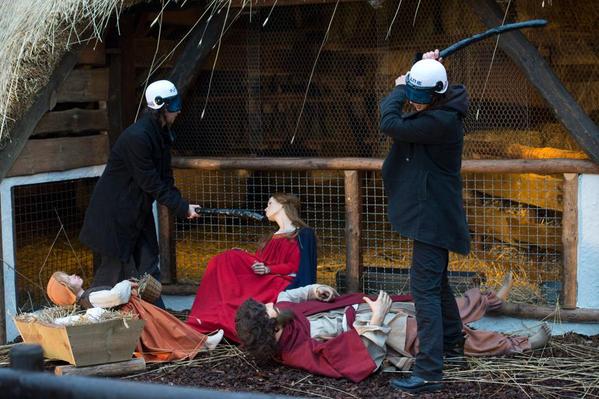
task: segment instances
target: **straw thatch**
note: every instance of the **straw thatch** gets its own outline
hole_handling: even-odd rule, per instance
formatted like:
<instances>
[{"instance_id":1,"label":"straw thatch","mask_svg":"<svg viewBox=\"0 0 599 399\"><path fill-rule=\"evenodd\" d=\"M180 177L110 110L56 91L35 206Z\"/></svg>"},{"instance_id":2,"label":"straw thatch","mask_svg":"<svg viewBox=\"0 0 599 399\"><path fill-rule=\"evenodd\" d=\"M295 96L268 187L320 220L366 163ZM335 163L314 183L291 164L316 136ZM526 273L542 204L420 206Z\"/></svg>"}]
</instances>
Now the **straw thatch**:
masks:
<instances>
[{"instance_id":1,"label":"straw thatch","mask_svg":"<svg viewBox=\"0 0 599 399\"><path fill-rule=\"evenodd\" d=\"M100 40L110 18L119 16L123 9L142 0L19 0L3 2L2 11L0 15L0 63L0 143L4 143L9 136L13 124L33 103L36 93L47 84L54 69L66 52L75 45L95 40Z\"/></svg>"}]
</instances>

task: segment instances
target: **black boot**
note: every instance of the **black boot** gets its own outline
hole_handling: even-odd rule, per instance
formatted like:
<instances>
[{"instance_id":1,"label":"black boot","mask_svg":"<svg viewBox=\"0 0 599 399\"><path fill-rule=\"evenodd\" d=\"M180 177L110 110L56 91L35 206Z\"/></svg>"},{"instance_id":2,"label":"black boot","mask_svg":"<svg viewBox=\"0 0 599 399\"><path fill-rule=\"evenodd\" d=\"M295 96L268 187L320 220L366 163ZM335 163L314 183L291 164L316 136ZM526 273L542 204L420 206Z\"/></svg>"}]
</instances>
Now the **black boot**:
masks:
<instances>
[{"instance_id":1,"label":"black boot","mask_svg":"<svg viewBox=\"0 0 599 399\"><path fill-rule=\"evenodd\" d=\"M394 388L403 391L411 393L428 392L432 392L441 390L444 386L441 381L428 381L416 376L412 376L404 379L392 379L389 384Z\"/></svg>"}]
</instances>

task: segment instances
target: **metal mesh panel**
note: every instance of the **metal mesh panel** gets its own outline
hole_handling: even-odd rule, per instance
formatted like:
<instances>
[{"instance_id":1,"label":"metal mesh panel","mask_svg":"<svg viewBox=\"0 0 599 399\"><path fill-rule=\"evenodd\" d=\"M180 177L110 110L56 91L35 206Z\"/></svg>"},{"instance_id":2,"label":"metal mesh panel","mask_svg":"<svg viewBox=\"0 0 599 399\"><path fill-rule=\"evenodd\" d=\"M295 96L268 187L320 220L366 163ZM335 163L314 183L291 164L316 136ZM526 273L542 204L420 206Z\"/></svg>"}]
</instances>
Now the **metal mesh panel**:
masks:
<instances>
[{"instance_id":1,"label":"metal mesh panel","mask_svg":"<svg viewBox=\"0 0 599 399\"><path fill-rule=\"evenodd\" d=\"M265 27L261 27L270 9L259 9L238 19L223 42L207 98L212 62L208 62L187 99L184 111L177 122L177 149L181 154L200 156L348 156L383 157L389 149L389 141L378 133L378 102L392 88L394 79L408 70L415 52L446 46L486 29L468 5L457 0L441 1L385 1L381 9L375 9L365 2L339 3L304 103L304 94L321 43L334 10L334 4L274 8ZM478 284L495 287L506 270L514 271L516 278L515 299L534 303L555 300L561 284L561 180L559 176L469 174L464 176L466 210L473 237L473 252L467 257L451 256L451 270L460 290ZM451 56L446 62L450 81L466 84L472 102L466 121L464 159L542 158L560 157L543 147L581 151L555 118L547 105L519 69L499 47L495 53L495 39L487 39ZM596 31L597 9L588 1L561 2L521 0L498 2L507 14L507 21L546 17L551 23L547 29L523 31L589 115L597 122L597 90L592 90L597 79L598 45L591 32ZM364 290L407 288L406 270L411 257L411 243L392 232L386 218L386 202L379 173L362 172ZM239 184L249 197L253 191L267 195L263 181L241 183L237 180L208 186L193 182L197 197L209 192L215 205L222 206L221 192L234 192ZM245 233L251 229L220 218L209 223L230 228L230 235L211 239L220 246L209 254L250 241ZM339 234L338 243L343 242L343 212L309 220L323 237L316 223ZM306 197L304 207L343 205L342 191L338 197ZM341 267L344 262L344 245L331 246L331 255ZM182 224L177 226L180 241L191 239ZM303 197L306 188L299 184L295 193ZM179 264L188 269L190 264L179 255ZM335 188L342 190L342 179L338 177ZM254 203L247 209L260 209L264 205ZM335 277L335 283L342 284L343 278ZM188 274L196 280L200 273ZM285 185L282 175L277 184ZM296 133L294 144L289 140Z\"/></svg>"},{"instance_id":2,"label":"metal mesh panel","mask_svg":"<svg viewBox=\"0 0 599 399\"><path fill-rule=\"evenodd\" d=\"M469 256L450 255L450 278L458 294L474 286L495 288L501 284L503 276L510 271L514 274L515 285L512 300L536 303L555 302L561 291L561 211L561 179L554 176L467 174L464 180L464 195L467 216L472 233L472 252ZM345 223L343 174L334 171L289 172L210 171L177 170L175 176L187 197L207 207L220 206L262 211L270 195L276 192L296 193L302 201L302 214L306 222L317 230L319 241L318 280L342 289L346 288L344 231ZM387 204L379 172L362 172L362 224L363 290L372 293L382 289L392 292L407 292L409 288L408 270L411 263L412 243L393 232L387 220ZM205 216L198 221L177 220L176 224L177 238L177 271L180 282L199 280L210 258L222 251L236 247L255 251L257 239L277 227L265 223L224 216ZM523 195L526 202L519 203L506 198L521 199Z\"/></svg>"},{"instance_id":3,"label":"metal mesh panel","mask_svg":"<svg viewBox=\"0 0 599 399\"><path fill-rule=\"evenodd\" d=\"M220 207L239 208L263 212L269 197L274 193L283 192L297 195L301 202L301 215L305 222L316 230L318 239L319 260L318 277L320 281L335 285L335 272L345 267L344 242L344 201L342 172L272 172L250 171L210 171L176 170L175 175L178 186L182 188L183 195L205 207ZM255 251L259 240L263 235L278 230L275 224L224 216L204 216L196 221L176 220L177 262L177 274L179 282L192 281L197 282L201 277L210 258L218 253L235 247Z\"/></svg>"},{"instance_id":4,"label":"metal mesh panel","mask_svg":"<svg viewBox=\"0 0 599 399\"><path fill-rule=\"evenodd\" d=\"M409 0L386 2L377 11L365 2L340 3L315 69L305 103L304 95L318 52L334 10L334 4L274 8L265 26L261 26L271 9L256 9L243 15L234 24L222 44L210 83L213 59L206 63L187 99L184 110L177 122L178 139L177 150L186 155L228 156L234 155L291 156L384 156L389 144L378 132L378 101L392 88L394 79L408 70L416 51L445 47L463 38L486 29L472 9L458 0L424 2ZM510 144L580 150L553 116L548 106L508 56L499 47L494 55L495 39L487 39L453 55L446 61L451 81L466 84L472 104L466 122L467 139L464 158L493 158L518 157L505 148ZM509 3L508 21L544 17L550 20L550 27L539 30L529 29L526 34L587 112L597 121L597 90L593 90L599 60L596 41L590 36L597 11L583 1L572 1L567 5L529 0L499 3L505 8ZM588 14L573 12L580 5ZM297 140L289 144L294 132ZM202 111L208 95L206 110Z\"/></svg>"},{"instance_id":5,"label":"metal mesh panel","mask_svg":"<svg viewBox=\"0 0 599 399\"><path fill-rule=\"evenodd\" d=\"M97 178L87 178L49 183L19 186L13 188L14 218L16 265L17 307L24 312L47 305L44 292L48 280L52 273L60 270L70 274L75 273L82 276L89 284L93 275L93 258L91 252L78 241L78 235L83 222L83 218Z\"/></svg>"}]
</instances>

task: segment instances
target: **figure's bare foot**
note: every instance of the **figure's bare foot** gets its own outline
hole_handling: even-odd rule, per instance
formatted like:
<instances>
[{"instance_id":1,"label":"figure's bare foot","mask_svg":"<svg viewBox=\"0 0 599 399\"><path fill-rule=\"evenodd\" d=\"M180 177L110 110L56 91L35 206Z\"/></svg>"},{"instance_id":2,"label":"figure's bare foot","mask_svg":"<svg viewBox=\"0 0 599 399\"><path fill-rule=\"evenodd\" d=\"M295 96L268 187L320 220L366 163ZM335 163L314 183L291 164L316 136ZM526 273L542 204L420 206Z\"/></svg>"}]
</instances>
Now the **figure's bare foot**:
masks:
<instances>
[{"instance_id":1,"label":"figure's bare foot","mask_svg":"<svg viewBox=\"0 0 599 399\"><path fill-rule=\"evenodd\" d=\"M513 280L512 273L510 270L504 277L503 282L501 288L497 291L496 296L501 299L501 300L506 301L513 285Z\"/></svg>"},{"instance_id":2,"label":"figure's bare foot","mask_svg":"<svg viewBox=\"0 0 599 399\"><path fill-rule=\"evenodd\" d=\"M539 328L537 332L530 337L529 338L529 342L531 346L531 349L535 349L543 347L547 344L551 336L551 331L549 326L547 323L543 323Z\"/></svg>"},{"instance_id":3,"label":"figure's bare foot","mask_svg":"<svg viewBox=\"0 0 599 399\"><path fill-rule=\"evenodd\" d=\"M219 329L215 334L208 336L205 342L205 345L208 350L212 350L215 349L222 339L225 332L221 329Z\"/></svg>"}]
</instances>

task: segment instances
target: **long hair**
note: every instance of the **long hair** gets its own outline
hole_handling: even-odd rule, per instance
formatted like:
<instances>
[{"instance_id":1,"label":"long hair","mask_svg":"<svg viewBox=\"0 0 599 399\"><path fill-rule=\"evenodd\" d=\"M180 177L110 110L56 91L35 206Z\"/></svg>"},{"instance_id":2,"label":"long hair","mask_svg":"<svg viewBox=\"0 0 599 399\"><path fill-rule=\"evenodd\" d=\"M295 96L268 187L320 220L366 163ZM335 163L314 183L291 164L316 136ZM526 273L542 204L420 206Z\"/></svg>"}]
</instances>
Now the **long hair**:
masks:
<instances>
[{"instance_id":1,"label":"long hair","mask_svg":"<svg viewBox=\"0 0 599 399\"><path fill-rule=\"evenodd\" d=\"M306 222L303 221L300 216L300 201L294 194L278 193L274 193L271 197L281 204L285 213L295 227L300 228L305 227L309 227ZM269 233L260 239L258 247L259 250L263 249L267 242L273 237L274 233ZM297 231L287 236L290 238L295 238L297 234Z\"/></svg>"},{"instance_id":2,"label":"long hair","mask_svg":"<svg viewBox=\"0 0 599 399\"><path fill-rule=\"evenodd\" d=\"M278 359L277 341L275 336L277 329L282 328L290 322L293 318L293 313L289 310L281 310L276 318L270 318L267 313L265 305L250 298L243 303L238 309L236 313L236 331L244 350L248 352L257 362L264 363Z\"/></svg>"}]
</instances>

